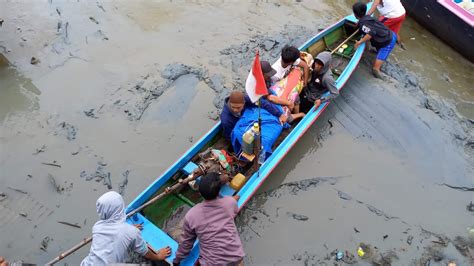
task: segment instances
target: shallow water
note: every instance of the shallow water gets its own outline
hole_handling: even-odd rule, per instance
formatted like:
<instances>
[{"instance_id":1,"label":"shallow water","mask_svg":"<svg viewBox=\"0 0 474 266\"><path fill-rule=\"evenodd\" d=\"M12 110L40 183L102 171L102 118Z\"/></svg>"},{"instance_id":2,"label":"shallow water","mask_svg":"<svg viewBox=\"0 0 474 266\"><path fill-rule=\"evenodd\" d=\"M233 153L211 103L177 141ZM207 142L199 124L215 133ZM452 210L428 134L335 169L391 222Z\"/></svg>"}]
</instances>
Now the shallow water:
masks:
<instances>
[{"instance_id":1,"label":"shallow water","mask_svg":"<svg viewBox=\"0 0 474 266\"><path fill-rule=\"evenodd\" d=\"M273 61L285 43L297 45L349 12L350 1L283 1L278 3L196 2L184 4L172 2L84 2L0 2L0 15L5 21L1 29L0 46L9 62L1 61L0 119L4 120L0 128L0 190L9 196L0 203L3 215L0 221L0 254L11 260L22 259L29 262L44 263L88 235L96 218L94 201L108 189L103 180L87 181L80 173L93 173L101 166L103 171L111 174L111 189L118 190L125 180L123 174L129 169L128 182L124 189L124 202L129 202L146 187L214 124L222 98L232 89L241 89L255 46L259 47L263 58ZM473 193L444 186L474 188L472 149L472 125L465 118L473 118L474 94L472 88L474 66L417 25L408 18L402 30L408 51L396 47L390 62L399 64L387 69L403 78L405 68L418 85L412 87L405 78L381 83L368 74L369 59L361 64L341 95L289 153L250 203L251 208L263 210L267 215L246 208L237 221L244 242L248 264L281 264L332 263L332 258L325 260L326 254L337 248L354 252L360 240L378 247L380 254L394 249L399 257L393 264L405 265L430 256L433 235L423 232L421 228L453 239L457 236L467 237L466 227L472 226L472 214L465 209ZM290 194L281 184L323 177L336 177L335 182L325 181L306 191ZM445 254L444 259L457 259L459 265L467 264L467 258L459 254L451 244L446 247L434 246ZM189 69L176 76L164 71L169 64L182 71L176 63L185 64ZM87 247L65 261L76 265L87 253ZM38 248L45 237L50 239L46 252ZM80 225L80 229L56 223L64 221ZM29 63L32 55L41 60L36 66ZM306 216L307 220L295 220L293 214ZM426 99L435 107L435 111L426 108ZM414 237L412 245L405 243L410 234ZM56 163L62 167L47 166L41 163ZM450 108L465 116L459 118Z\"/></svg>"}]
</instances>

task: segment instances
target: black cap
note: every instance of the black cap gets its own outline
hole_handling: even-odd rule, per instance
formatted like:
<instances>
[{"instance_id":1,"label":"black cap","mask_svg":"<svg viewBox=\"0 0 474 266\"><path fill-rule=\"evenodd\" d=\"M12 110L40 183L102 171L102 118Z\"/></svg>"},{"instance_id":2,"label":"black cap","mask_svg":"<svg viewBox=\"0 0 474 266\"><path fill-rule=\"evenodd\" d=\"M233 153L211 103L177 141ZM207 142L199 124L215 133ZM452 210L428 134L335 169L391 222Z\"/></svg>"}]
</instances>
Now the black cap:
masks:
<instances>
[{"instance_id":1,"label":"black cap","mask_svg":"<svg viewBox=\"0 0 474 266\"><path fill-rule=\"evenodd\" d=\"M263 74L270 77L275 75L276 74L276 70L272 68L272 67L268 61L261 61L260 63Z\"/></svg>"}]
</instances>

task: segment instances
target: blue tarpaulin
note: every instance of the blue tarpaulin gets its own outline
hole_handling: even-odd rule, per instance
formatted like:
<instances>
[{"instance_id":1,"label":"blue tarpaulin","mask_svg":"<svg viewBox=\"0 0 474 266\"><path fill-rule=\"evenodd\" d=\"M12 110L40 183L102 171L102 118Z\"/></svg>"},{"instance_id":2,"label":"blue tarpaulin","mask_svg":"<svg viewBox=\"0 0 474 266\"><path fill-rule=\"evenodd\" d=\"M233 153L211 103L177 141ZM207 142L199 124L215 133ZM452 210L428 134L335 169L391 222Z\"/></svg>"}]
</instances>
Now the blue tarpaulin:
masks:
<instances>
[{"instance_id":1,"label":"blue tarpaulin","mask_svg":"<svg viewBox=\"0 0 474 266\"><path fill-rule=\"evenodd\" d=\"M275 142L282 131L283 127L280 123L279 118L274 116L264 109L260 109L261 123L262 145L266 153L266 158L271 155L272 151L272 147ZM258 122L258 107L244 109L244 113L235 126L231 134L232 145L235 152L239 154L241 150L242 138L243 134L249 129L253 126L253 124Z\"/></svg>"}]
</instances>

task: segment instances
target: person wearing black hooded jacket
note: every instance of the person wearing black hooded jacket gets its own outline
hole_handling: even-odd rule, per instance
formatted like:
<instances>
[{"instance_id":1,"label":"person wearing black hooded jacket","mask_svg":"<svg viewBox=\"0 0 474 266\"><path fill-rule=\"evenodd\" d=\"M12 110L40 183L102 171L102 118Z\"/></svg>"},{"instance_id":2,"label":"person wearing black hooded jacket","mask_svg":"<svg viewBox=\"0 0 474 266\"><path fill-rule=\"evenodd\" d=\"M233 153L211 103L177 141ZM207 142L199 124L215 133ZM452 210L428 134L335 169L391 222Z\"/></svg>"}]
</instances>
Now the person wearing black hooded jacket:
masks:
<instances>
[{"instance_id":1,"label":"person wearing black hooded jacket","mask_svg":"<svg viewBox=\"0 0 474 266\"><path fill-rule=\"evenodd\" d=\"M353 5L353 11L354 15L358 20L358 26L364 36L360 40L355 43L354 48L356 49L364 42L370 41L371 45L377 49L377 54L376 59L373 65L372 72L375 77L380 79L384 79L381 73L381 65L387 60L397 41L397 34L384 25L384 24L373 17L366 14L367 10L367 6L362 3L358 2Z\"/></svg>"},{"instance_id":2,"label":"person wearing black hooded jacket","mask_svg":"<svg viewBox=\"0 0 474 266\"><path fill-rule=\"evenodd\" d=\"M330 52L321 52L316 57L312 66L313 70L311 74L311 78L307 86L304 90L302 94L300 107L302 112L307 113L312 107L314 105L316 110L320 104L336 97L339 95L339 91L336 87L334 78L330 69L331 61L331 56ZM328 95L325 94L329 91Z\"/></svg>"}]
</instances>

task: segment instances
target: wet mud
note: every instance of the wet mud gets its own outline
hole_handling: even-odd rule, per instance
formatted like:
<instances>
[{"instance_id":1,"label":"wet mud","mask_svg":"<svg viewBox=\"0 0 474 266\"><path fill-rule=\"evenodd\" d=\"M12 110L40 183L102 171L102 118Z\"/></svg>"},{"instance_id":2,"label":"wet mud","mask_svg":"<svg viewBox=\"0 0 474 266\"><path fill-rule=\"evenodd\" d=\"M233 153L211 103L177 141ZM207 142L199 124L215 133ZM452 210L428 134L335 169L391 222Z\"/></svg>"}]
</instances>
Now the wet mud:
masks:
<instances>
[{"instance_id":1,"label":"wet mud","mask_svg":"<svg viewBox=\"0 0 474 266\"><path fill-rule=\"evenodd\" d=\"M0 17L5 21L0 28L1 76L0 107L0 209L2 213L0 220L0 255L12 261L44 263L90 234L91 227L96 220L95 201L104 191L117 190L128 203L216 123L225 98L232 89L243 89L255 49L259 49L262 59L274 62L285 44L299 45L350 11L350 1L320 1L316 4L303 1L282 1L278 3L195 3L107 2L103 1L66 3L51 1L44 3L0 3ZM382 69L388 81L377 81L368 73L374 56L368 53L341 94L289 153L238 217L237 222L246 253L245 263L249 265L367 264L382 265L443 265L452 260L459 265L469 265L473 259L472 212L468 208L474 187L474 139L472 73L474 67L407 18L404 26L407 51L397 48ZM64 262L77 265L88 251L85 247ZM424 48L431 41L438 50ZM360 246L366 254L361 257L356 253ZM344 257L336 262L338 250Z\"/></svg>"}]
</instances>

